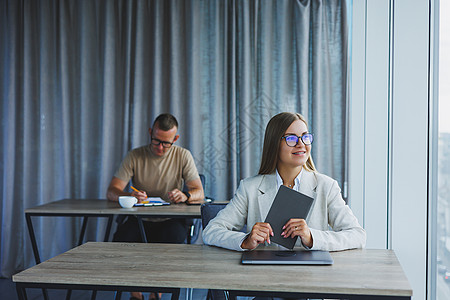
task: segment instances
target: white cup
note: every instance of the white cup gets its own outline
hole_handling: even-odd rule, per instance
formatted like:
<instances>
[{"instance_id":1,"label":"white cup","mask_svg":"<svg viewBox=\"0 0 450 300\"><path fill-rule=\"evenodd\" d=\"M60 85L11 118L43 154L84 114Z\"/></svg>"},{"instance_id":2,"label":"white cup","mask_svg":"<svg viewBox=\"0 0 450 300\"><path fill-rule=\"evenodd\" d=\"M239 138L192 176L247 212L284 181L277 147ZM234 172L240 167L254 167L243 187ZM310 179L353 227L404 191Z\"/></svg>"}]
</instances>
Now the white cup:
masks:
<instances>
[{"instance_id":1,"label":"white cup","mask_svg":"<svg viewBox=\"0 0 450 300\"><path fill-rule=\"evenodd\" d=\"M119 204L124 208L130 208L134 206L138 201L137 198L136 198L132 196L119 196Z\"/></svg>"}]
</instances>

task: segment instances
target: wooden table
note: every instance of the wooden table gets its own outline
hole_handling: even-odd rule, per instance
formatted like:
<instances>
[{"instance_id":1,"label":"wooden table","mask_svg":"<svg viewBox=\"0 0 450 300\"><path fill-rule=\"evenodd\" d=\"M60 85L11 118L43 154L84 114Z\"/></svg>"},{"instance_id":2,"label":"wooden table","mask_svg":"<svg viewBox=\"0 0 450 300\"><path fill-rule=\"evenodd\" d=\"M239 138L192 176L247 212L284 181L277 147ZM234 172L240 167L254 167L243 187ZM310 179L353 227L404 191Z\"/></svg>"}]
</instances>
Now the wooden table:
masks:
<instances>
[{"instance_id":1,"label":"wooden table","mask_svg":"<svg viewBox=\"0 0 450 300\"><path fill-rule=\"evenodd\" d=\"M89 242L13 276L20 299L26 296L26 287L131 291L172 291L173 300L178 297L175 289L182 288L215 289L228 290L233 299L236 295L257 295L304 298L385 299L411 299L412 290L394 252L390 250L353 250L331 253L335 263L330 266L282 266L244 265L240 264L241 253L205 245L189 244L161 244Z\"/></svg>"},{"instance_id":2,"label":"wooden table","mask_svg":"<svg viewBox=\"0 0 450 300\"><path fill-rule=\"evenodd\" d=\"M56 216L83 217L83 221L78 242L78 246L82 244L86 230L87 222L89 217L107 217L108 221L104 239L105 242L109 240L110 232L114 216L123 215L133 215L137 217L140 227L142 237L145 242L146 238L142 222L142 218L155 218L159 217L168 218L201 218L200 205L173 204L166 206L135 207L127 209L122 207L116 202L109 201L105 199L64 199L35 207L26 209L25 215L36 264L41 262L31 217L36 216Z\"/></svg>"}]
</instances>

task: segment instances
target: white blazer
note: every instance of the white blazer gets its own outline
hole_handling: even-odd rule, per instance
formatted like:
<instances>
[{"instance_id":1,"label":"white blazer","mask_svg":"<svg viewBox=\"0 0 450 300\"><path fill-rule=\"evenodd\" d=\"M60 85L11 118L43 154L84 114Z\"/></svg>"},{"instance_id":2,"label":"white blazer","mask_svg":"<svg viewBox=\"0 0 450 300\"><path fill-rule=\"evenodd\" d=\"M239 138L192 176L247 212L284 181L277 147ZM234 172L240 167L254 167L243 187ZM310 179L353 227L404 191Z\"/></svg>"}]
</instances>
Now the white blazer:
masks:
<instances>
[{"instance_id":1,"label":"white blazer","mask_svg":"<svg viewBox=\"0 0 450 300\"><path fill-rule=\"evenodd\" d=\"M341 196L341 191L336 181L329 177L320 173L303 170L300 182L299 192L314 198L310 213L306 220L311 232L313 240L313 246L310 250L321 250L336 251L348 249L365 247L366 239L366 233L354 215ZM231 202L212 219L202 233L202 237L205 244L212 245L234 250L242 251L241 244L256 222L264 222L277 192L276 173L267 175L259 175L242 180ZM303 247L299 237L295 246ZM247 233L239 231L247 224Z\"/></svg>"}]
</instances>

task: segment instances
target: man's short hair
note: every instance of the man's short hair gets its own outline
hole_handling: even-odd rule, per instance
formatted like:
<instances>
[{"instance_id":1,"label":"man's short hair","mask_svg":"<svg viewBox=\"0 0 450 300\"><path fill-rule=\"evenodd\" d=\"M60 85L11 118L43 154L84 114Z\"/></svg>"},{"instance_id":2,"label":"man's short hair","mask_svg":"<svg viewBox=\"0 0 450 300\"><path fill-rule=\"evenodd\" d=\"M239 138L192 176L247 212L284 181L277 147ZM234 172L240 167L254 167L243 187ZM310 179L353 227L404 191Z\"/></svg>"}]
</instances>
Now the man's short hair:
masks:
<instances>
[{"instance_id":1,"label":"man's short hair","mask_svg":"<svg viewBox=\"0 0 450 300\"><path fill-rule=\"evenodd\" d=\"M178 123L175 117L172 115L168 113L165 113L161 114L155 119L152 127L154 128L156 127L163 131L167 131L173 128L173 127L177 127L178 129Z\"/></svg>"}]
</instances>

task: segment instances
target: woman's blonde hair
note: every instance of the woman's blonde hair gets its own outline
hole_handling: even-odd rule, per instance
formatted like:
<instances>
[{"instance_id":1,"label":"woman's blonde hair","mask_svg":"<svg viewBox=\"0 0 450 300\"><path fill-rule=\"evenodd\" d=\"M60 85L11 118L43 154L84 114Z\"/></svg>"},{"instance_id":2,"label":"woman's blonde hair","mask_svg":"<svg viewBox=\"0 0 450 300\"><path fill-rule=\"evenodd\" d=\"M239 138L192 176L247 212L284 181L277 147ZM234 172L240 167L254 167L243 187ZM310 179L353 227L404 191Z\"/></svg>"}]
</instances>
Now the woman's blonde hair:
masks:
<instances>
[{"instance_id":1,"label":"woman's blonde hair","mask_svg":"<svg viewBox=\"0 0 450 300\"><path fill-rule=\"evenodd\" d=\"M307 127L308 126L306 120L301 114L297 113L284 112L278 114L271 118L266 127L264 139L263 149L260 168L258 174L270 174L275 172L279 156L279 147L283 136L288 128L294 121L299 120L303 121ZM316 170L311 154L310 154L304 166L306 170L315 172Z\"/></svg>"}]
</instances>

